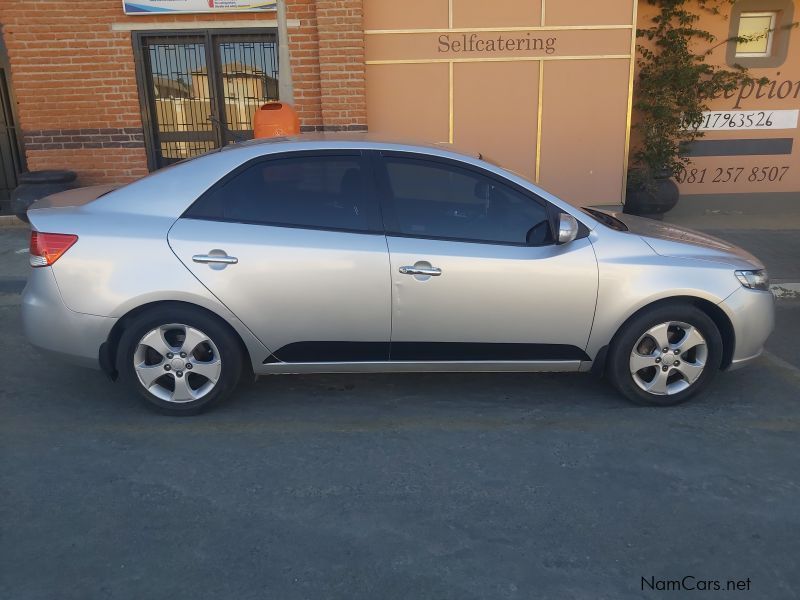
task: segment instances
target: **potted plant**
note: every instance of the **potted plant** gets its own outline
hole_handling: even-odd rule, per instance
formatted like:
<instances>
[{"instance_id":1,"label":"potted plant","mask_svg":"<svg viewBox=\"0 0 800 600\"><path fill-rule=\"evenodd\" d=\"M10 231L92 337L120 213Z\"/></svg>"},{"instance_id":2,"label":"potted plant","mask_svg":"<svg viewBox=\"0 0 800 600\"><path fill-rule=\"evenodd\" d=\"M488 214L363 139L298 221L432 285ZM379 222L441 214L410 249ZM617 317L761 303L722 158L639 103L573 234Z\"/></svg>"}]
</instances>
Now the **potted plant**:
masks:
<instances>
[{"instance_id":1,"label":"potted plant","mask_svg":"<svg viewBox=\"0 0 800 600\"><path fill-rule=\"evenodd\" d=\"M691 10L690 6L718 14L722 7L732 4L735 0L648 0L649 4L659 7L648 28L637 29L637 37L643 40L637 46L638 77L634 97L636 148L632 155L632 167L629 172L624 211L632 214L661 215L675 206L679 198L678 188L672 178L681 176L690 160L680 152L685 145L704 135L698 128L711 100L748 82L753 82L746 69L739 66L729 69L706 62L714 49L730 41L740 41L733 37L715 44L715 36L699 27L700 14Z\"/></svg>"}]
</instances>

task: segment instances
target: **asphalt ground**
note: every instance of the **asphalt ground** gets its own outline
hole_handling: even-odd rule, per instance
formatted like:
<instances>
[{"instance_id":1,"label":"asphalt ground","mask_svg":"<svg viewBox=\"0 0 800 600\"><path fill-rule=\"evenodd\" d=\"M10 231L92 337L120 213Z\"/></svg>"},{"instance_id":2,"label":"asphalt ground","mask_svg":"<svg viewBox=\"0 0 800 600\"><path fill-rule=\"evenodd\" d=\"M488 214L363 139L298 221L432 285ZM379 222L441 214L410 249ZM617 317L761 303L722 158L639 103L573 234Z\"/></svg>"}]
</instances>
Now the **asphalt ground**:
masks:
<instances>
[{"instance_id":1,"label":"asphalt ground","mask_svg":"<svg viewBox=\"0 0 800 600\"><path fill-rule=\"evenodd\" d=\"M602 381L585 374L431 374L268 377L244 386L232 400L197 418L166 418L142 407L135 394L91 371L49 361L23 339L19 322L18 265L24 254L0 231L0 284L0 354L3 358L0 392L0 599L84 599L517 598L596 599L684 597L648 588L709 580L748 586L737 597L788 599L800 596L800 471L797 467L800 425L800 353L793 351L800 329L800 301L782 300L768 353L748 369L721 374L705 396L678 408L653 409L630 406Z\"/></svg>"}]
</instances>

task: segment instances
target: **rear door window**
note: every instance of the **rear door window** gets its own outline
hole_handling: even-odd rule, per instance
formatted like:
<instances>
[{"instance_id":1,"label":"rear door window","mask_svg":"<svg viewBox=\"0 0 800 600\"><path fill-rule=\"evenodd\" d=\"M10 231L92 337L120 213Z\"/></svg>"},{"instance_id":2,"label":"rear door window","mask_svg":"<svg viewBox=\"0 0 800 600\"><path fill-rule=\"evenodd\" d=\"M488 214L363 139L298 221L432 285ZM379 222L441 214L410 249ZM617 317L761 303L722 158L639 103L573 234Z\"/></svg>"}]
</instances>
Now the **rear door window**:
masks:
<instances>
[{"instance_id":1,"label":"rear door window","mask_svg":"<svg viewBox=\"0 0 800 600\"><path fill-rule=\"evenodd\" d=\"M382 231L377 203L373 194L367 164L360 154L337 154L290 156L261 160L243 167L223 179L199 199L184 215L189 218L207 219L292 227L372 232Z\"/></svg>"}]
</instances>

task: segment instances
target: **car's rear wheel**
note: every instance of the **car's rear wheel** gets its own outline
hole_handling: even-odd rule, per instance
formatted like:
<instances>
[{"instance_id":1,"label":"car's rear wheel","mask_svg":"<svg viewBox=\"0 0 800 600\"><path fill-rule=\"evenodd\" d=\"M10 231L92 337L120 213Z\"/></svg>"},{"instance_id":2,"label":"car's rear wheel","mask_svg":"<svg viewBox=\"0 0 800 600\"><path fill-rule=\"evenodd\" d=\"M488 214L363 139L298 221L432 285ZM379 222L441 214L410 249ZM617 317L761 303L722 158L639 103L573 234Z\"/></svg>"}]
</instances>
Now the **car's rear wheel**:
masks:
<instances>
[{"instance_id":1,"label":"car's rear wheel","mask_svg":"<svg viewBox=\"0 0 800 600\"><path fill-rule=\"evenodd\" d=\"M667 304L644 311L625 324L613 341L610 349L608 371L611 381L624 396L637 404L661 406L674 405L687 401L708 386L720 367L723 351L722 338L713 320L701 310L689 304Z\"/></svg>"},{"instance_id":2,"label":"car's rear wheel","mask_svg":"<svg viewBox=\"0 0 800 600\"><path fill-rule=\"evenodd\" d=\"M198 309L164 306L145 312L128 325L121 336L117 364L121 379L136 389L149 406L173 415L189 415L198 413L227 396L235 388L242 370L242 353L235 335L222 323Z\"/></svg>"}]
</instances>

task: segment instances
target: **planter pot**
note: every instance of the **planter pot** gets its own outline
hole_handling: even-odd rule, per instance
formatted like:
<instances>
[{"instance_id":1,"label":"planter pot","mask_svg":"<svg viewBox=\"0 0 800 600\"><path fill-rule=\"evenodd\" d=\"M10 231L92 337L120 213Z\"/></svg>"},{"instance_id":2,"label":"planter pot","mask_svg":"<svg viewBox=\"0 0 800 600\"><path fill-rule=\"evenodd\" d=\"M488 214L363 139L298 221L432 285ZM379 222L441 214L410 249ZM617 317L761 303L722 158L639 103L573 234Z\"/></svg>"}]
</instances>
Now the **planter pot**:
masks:
<instances>
[{"instance_id":1,"label":"planter pot","mask_svg":"<svg viewBox=\"0 0 800 600\"><path fill-rule=\"evenodd\" d=\"M653 185L649 187L645 186L629 186L626 192L626 199L623 212L641 216L649 216L659 218L674 207L679 199L679 190L677 185L670 177L658 177L653 180Z\"/></svg>"},{"instance_id":2,"label":"planter pot","mask_svg":"<svg viewBox=\"0 0 800 600\"><path fill-rule=\"evenodd\" d=\"M75 172L66 170L44 170L28 172L20 174L18 187L11 194L11 208L15 215L24 222L28 222L27 210L33 203L49 195L77 187Z\"/></svg>"}]
</instances>

